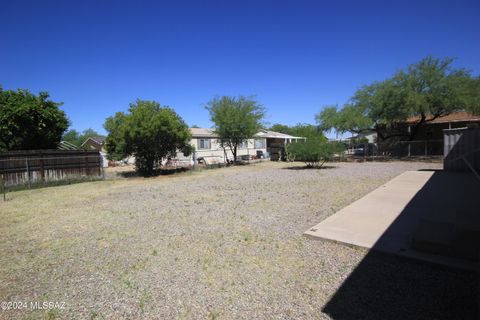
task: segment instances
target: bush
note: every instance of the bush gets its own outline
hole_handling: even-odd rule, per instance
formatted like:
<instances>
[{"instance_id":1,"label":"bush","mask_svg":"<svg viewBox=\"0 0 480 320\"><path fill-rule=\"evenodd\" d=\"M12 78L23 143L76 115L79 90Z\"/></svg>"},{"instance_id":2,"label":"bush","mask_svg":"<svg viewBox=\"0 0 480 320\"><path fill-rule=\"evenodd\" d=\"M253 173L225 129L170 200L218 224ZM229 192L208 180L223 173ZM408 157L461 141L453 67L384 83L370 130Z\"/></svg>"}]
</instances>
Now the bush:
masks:
<instances>
[{"instance_id":1,"label":"bush","mask_svg":"<svg viewBox=\"0 0 480 320\"><path fill-rule=\"evenodd\" d=\"M309 167L316 167L320 168L327 161L332 160L334 155L343 151L345 147L339 143L335 143L327 142L323 140L313 139L292 143L286 146L287 157L293 161L303 161Z\"/></svg>"}]
</instances>

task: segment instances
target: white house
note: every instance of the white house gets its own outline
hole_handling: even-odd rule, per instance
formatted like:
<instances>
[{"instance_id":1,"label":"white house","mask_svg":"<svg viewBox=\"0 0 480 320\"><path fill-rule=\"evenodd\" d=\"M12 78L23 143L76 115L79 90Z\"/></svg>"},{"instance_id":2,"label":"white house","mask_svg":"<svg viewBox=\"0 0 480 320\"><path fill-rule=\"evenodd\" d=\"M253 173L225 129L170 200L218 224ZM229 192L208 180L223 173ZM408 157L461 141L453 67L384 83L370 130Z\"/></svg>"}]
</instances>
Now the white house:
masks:
<instances>
[{"instance_id":1,"label":"white house","mask_svg":"<svg viewBox=\"0 0 480 320\"><path fill-rule=\"evenodd\" d=\"M272 160L276 160L280 158L282 154L284 146L289 143L306 138L298 137L276 132L263 130L256 134L253 138L249 139L239 146L236 156L246 160L254 158L259 159L271 158ZM233 156L230 148L223 149L218 142L218 136L215 135L212 129L202 128L191 128L192 138L191 143L195 148L195 152L191 157L186 157L181 153L177 153L178 160L182 162L190 162L202 159L206 164L219 163L225 163L226 160L233 161Z\"/></svg>"}]
</instances>

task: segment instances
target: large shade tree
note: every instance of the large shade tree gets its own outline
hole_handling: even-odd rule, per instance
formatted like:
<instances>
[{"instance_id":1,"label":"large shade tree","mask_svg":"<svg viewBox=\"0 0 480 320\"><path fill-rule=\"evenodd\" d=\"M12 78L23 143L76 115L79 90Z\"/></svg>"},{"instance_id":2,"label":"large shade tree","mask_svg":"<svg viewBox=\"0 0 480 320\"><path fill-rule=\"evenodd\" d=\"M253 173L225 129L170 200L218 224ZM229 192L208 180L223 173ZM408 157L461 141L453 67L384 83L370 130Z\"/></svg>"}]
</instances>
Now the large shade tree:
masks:
<instances>
[{"instance_id":1,"label":"large shade tree","mask_svg":"<svg viewBox=\"0 0 480 320\"><path fill-rule=\"evenodd\" d=\"M206 109L209 111L211 120L214 124L214 132L219 138L219 143L224 149L228 148L232 154L235 162L237 158L237 151L240 145L248 139L252 138L262 127L262 122L265 116L265 110L261 104L252 98L242 96L238 97L223 96L214 98L207 104Z\"/></svg>"},{"instance_id":2,"label":"large shade tree","mask_svg":"<svg viewBox=\"0 0 480 320\"><path fill-rule=\"evenodd\" d=\"M69 125L69 121L64 111L60 110L61 103L50 100L48 92L41 92L37 95L23 89L15 90L3 90L0 86L0 151L38 149L56 149L61 139L63 134Z\"/></svg>"},{"instance_id":3,"label":"large shade tree","mask_svg":"<svg viewBox=\"0 0 480 320\"><path fill-rule=\"evenodd\" d=\"M472 112L480 112L480 79L472 76L468 70L453 67L451 58L439 59L428 57L395 73L391 78L362 87L355 93L350 102L341 109L332 106L324 108L316 117L317 122L323 130L327 131L333 129L341 133L346 132L360 133L368 130L375 131L381 140L397 137L413 140L420 127L424 124L451 113L464 110ZM404 130L404 124L407 119L411 120L412 125L409 131Z\"/></svg>"},{"instance_id":4,"label":"large shade tree","mask_svg":"<svg viewBox=\"0 0 480 320\"><path fill-rule=\"evenodd\" d=\"M466 90L468 93L475 93L472 98L472 103L470 103L466 110L474 114L479 115L480 115L480 75L476 76L478 77L472 79L472 80L467 82L467 86L468 86Z\"/></svg>"},{"instance_id":5,"label":"large shade tree","mask_svg":"<svg viewBox=\"0 0 480 320\"><path fill-rule=\"evenodd\" d=\"M161 160L170 156L174 157L178 151L182 151L186 155L192 154L193 148L190 144L191 135L188 127L182 118L172 109L166 106L162 106L158 103L154 101L137 100L136 102L131 104L127 113L118 112L113 117L107 118L104 126L109 134L107 138L107 151L118 157L131 155L135 156L135 162L137 171L144 176L152 175L161 164Z\"/></svg>"}]
</instances>

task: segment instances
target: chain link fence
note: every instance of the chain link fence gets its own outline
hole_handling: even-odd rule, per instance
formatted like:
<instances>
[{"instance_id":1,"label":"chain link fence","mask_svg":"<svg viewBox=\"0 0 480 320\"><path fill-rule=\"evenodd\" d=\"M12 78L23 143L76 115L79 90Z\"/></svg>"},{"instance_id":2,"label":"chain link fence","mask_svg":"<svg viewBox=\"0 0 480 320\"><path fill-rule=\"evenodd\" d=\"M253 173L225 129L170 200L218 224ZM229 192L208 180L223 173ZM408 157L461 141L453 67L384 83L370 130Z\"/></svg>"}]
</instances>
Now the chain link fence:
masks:
<instances>
[{"instance_id":1,"label":"chain link fence","mask_svg":"<svg viewBox=\"0 0 480 320\"><path fill-rule=\"evenodd\" d=\"M358 143L346 144L346 149L344 155L341 157L358 157L373 158L377 157L386 158L397 158L420 157L438 157L443 156L444 145L443 140L416 140L412 141L402 141L370 143Z\"/></svg>"}]
</instances>

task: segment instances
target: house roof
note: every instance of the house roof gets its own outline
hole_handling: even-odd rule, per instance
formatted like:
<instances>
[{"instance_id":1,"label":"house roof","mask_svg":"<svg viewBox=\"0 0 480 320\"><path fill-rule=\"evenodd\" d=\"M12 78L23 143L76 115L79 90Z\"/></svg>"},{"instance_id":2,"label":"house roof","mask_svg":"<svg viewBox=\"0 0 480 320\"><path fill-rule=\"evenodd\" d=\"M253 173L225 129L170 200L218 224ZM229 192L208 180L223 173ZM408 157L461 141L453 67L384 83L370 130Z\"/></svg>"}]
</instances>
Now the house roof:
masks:
<instances>
[{"instance_id":1,"label":"house roof","mask_svg":"<svg viewBox=\"0 0 480 320\"><path fill-rule=\"evenodd\" d=\"M474 115L468 112L462 111L460 112L456 112L443 116L437 118L433 120L429 121L429 124L441 123L462 122L480 122L480 116ZM419 115L415 117L411 117L404 121L408 124L412 124L418 122L420 119ZM427 120L433 118L431 117L427 117Z\"/></svg>"},{"instance_id":2,"label":"house roof","mask_svg":"<svg viewBox=\"0 0 480 320\"><path fill-rule=\"evenodd\" d=\"M79 148L75 145L69 142L61 140L57 147L58 147L59 150L79 150Z\"/></svg>"},{"instance_id":3,"label":"house roof","mask_svg":"<svg viewBox=\"0 0 480 320\"><path fill-rule=\"evenodd\" d=\"M107 137L101 136L96 136L91 138L93 139L93 140L100 144L103 144L105 142L106 138Z\"/></svg>"},{"instance_id":4,"label":"house roof","mask_svg":"<svg viewBox=\"0 0 480 320\"><path fill-rule=\"evenodd\" d=\"M256 134L255 137L268 138L292 139L296 139L300 138L304 139L301 137L297 137L282 133L271 131L266 130L262 130ZM204 128L190 128L193 137L207 137L214 138L218 136L213 132L213 130L212 129Z\"/></svg>"},{"instance_id":5,"label":"house roof","mask_svg":"<svg viewBox=\"0 0 480 320\"><path fill-rule=\"evenodd\" d=\"M190 128L191 133L193 137L216 137L212 129L204 128Z\"/></svg>"},{"instance_id":6,"label":"house roof","mask_svg":"<svg viewBox=\"0 0 480 320\"><path fill-rule=\"evenodd\" d=\"M271 138L290 139L295 139L302 138L303 140L303 137L299 137L293 136L286 134L278 132L265 130L263 130L256 134L257 137Z\"/></svg>"},{"instance_id":7,"label":"house roof","mask_svg":"<svg viewBox=\"0 0 480 320\"><path fill-rule=\"evenodd\" d=\"M101 146L105 142L106 138L103 136L96 136L94 137L90 137L88 138L83 142L81 146L85 145L89 140L92 141L97 144Z\"/></svg>"}]
</instances>

